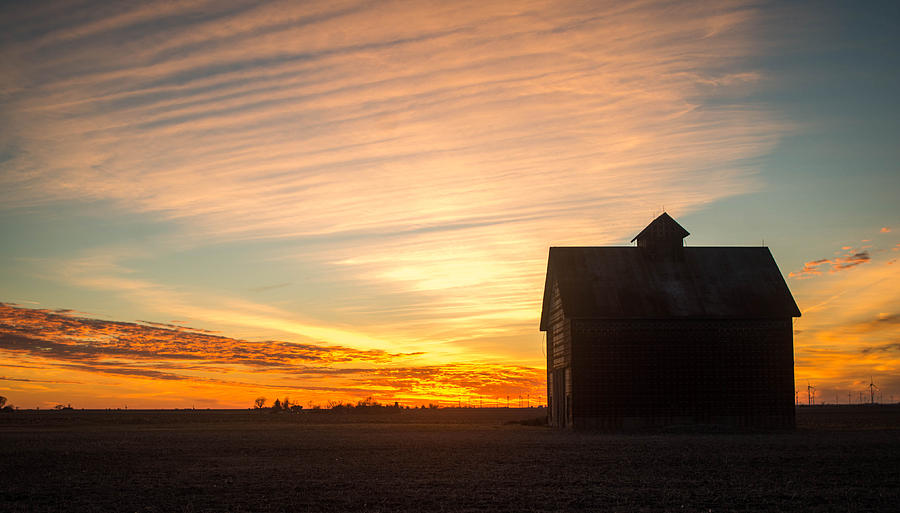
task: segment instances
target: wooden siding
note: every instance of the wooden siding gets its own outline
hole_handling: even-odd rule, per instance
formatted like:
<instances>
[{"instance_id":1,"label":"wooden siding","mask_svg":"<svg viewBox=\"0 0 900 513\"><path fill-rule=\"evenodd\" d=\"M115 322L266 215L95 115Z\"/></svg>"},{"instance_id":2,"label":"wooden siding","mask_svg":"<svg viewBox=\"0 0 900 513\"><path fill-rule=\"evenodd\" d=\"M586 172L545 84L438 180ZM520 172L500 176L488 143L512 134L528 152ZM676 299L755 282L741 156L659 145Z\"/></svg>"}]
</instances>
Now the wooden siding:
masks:
<instances>
[{"instance_id":1,"label":"wooden siding","mask_svg":"<svg viewBox=\"0 0 900 513\"><path fill-rule=\"evenodd\" d=\"M554 426L562 426L571 425L571 407L572 385L571 368L572 347L571 324L566 318L563 309L558 285L553 281L551 294L549 323L547 334L547 395L549 404L550 424Z\"/></svg>"},{"instance_id":2,"label":"wooden siding","mask_svg":"<svg viewBox=\"0 0 900 513\"><path fill-rule=\"evenodd\" d=\"M548 355L550 355L550 369L561 369L571 364L571 333L570 324L566 321L561 299L559 288L554 281L551 296L550 328L548 331L548 341L552 341Z\"/></svg>"},{"instance_id":3,"label":"wooden siding","mask_svg":"<svg viewBox=\"0 0 900 513\"><path fill-rule=\"evenodd\" d=\"M620 321L572 320L572 349L573 371L576 377L572 394L576 427L600 427L621 428L630 421L653 425L677 422L722 422L731 424L788 427L794 426L794 399L792 325L790 318L779 320L624 320Z\"/></svg>"}]
</instances>

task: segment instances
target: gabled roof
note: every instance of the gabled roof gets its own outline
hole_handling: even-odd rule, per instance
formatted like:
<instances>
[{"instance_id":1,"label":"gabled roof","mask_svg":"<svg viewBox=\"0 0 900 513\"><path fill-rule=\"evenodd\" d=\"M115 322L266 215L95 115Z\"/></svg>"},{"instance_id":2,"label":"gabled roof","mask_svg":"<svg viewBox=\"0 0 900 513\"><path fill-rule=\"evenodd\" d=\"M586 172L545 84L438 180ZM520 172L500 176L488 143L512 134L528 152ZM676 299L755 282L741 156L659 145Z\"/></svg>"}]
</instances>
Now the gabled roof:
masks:
<instances>
[{"instance_id":1,"label":"gabled roof","mask_svg":"<svg viewBox=\"0 0 900 513\"><path fill-rule=\"evenodd\" d=\"M683 239L691 234L685 229L670 216L664 212L655 219L631 240L630 242L639 241L645 238Z\"/></svg>"},{"instance_id":2,"label":"gabled roof","mask_svg":"<svg viewBox=\"0 0 900 513\"><path fill-rule=\"evenodd\" d=\"M554 283L558 284L566 318L605 319L662 319L699 318L722 319L769 319L801 316L800 312L768 248L764 247L684 247L684 259L653 259L643 247L550 247L540 329L546 331L550 309L550 294Z\"/></svg>"}]
</instances>

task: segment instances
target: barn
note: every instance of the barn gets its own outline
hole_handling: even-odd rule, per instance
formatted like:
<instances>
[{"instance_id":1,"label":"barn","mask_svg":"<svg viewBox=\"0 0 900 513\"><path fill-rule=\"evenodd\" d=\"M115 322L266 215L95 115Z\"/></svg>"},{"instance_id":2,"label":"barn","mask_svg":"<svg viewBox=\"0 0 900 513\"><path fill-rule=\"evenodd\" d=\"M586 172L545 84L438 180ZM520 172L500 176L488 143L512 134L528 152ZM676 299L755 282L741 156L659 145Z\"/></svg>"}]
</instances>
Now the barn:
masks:
<instances>
[{"instance_id":1,"label":"barn","mask_svg":"<svg viewBox=\"0 0 900 513\"><path fill-rule=\"evenodd\" d=\"M540 325L546 336L548 405L550 424L558 427L615 430L639 429L682 424L720 424L768 428L791 428L795 425L792 318L801 314L770 251L765 247L685 247L682 240L690 234L669 215L663 212L633 239L635 246L605 247L550 247Z\"/></svg>"}]
</instances>

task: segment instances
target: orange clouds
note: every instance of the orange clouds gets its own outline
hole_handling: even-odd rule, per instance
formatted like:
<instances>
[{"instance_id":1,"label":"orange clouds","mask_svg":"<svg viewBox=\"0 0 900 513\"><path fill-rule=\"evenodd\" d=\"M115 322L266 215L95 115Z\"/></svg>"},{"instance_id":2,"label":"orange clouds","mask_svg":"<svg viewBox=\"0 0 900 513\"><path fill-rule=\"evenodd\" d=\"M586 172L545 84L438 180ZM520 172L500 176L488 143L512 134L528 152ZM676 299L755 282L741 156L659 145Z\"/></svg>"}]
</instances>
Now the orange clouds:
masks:
<instances>
[{"instance_id":1,"label":"orange clouds","mask_svg":"<svg viewBox=\"0 0 900 513\"><path fill-rule=\"evenodd\" d=\"M818 266L807 264L824 277L818 280L796 280L791 286L804 315L795 321L795 377L804 384L808 378L819 389L818 399L830 402L859 402L859 396L872 376L884 393L884 400L888 402L891 394L900 397L900 349L896 344L900 337L900 314L896 308L900 301L900 269L886 256L892 254L875 244L866 249L870 258L862 259L856 256L861 250L847 250L837 258L827 259ZM793 278L805 278L813 274L791 273ZM838 272L851 268L853 272Z\"/></svg>"},{"instance_id":2,"label":"orange clouds","mask_svg":"<svg viewBox=\"0 0 900 513\"><path fill-rule=\"evenodd\" d=\"M822 259L806 262L801 270L789 273L789 277L796 277L802 279L823 274L823 268L826 268L828 273L833 273L848 269L869 262L871 258L868 250L861 250L859 251L852 251L831 259ZM850 247L844 246L843 250L851 249Z\"/></svg>"},{"instance_id":3,"label":"orange clouds","mask_svg":"<svg viewBox=\"0 0 900 513\"><path fill-rule=\"evenodd\" d=\"M872 261L873 253L879 253L887 250L878 248L882 243L875 244L871 239L864 239L860 242L866 243L861 247L857 248L850 245L845 245L840 248L843 253L837 252L835 257L807 261L799 271L791 271L788 276L793 278L804 279L821 275L825 273L831 274L850 269ZM882 227L879 233L886 234L891 232L890 228ZM900 244L891 249L895 250Z\"/></svg>"},{"instance_id":4,"label":"orange clouds","mask_svg":"<svg viewBox=\"0 0 900 513\"><path fill-rule=\"evenodd\" d=\"M329 2L239 4L223 2L123 4L50 5L40 17L26 7L9 10L2 72L9 151L0 180L0 203L6 208L51 208L59 203L96 204L100 219L135 217L152 226L154 235L127 247L119 240L32 260L33 273L63 286L103 293L96 305L74 305L124 318L190 318L190 323L245 339L277 339L399 353L428 352L421 364L504 361L532 367L542 364L537 320L548 245L625 243L641 227L648 208L662 204L682 215L724 198L761 189L754 159L767 153L790 128L775 110L740 101L768 79L745 60L760 53L756 30L766 14L747 1L716 7L647 2L623 8L618 2L559 3L545 0L438 2ZM194 273L187 272L184 254L201 247L209 253Z\"/></svg>"},{"instance_id":5,"label":"orange clouds","mask_svg":"<svg viewBox=\"0 0 900 513\"><path fill-rule=\"evenodd\" d=\"M186 319L202 331L173 323L104 321L74 312L29 310L5 304L0 312L0 367L19 393L43 398L64 381L87 396L182 406L186 397L240 407L261 387L321 398L398 397L433 399L475 394L543 394L541 340L537 327L548 245L623 244L645 224L644 214L661 204L680 216L727 198L763 189L760 161L793 127L777 109L764 106L757 94L770 79L758 64L766 45L758 30L775 11L744 0L711 7L703 3L506 1L244 3L221 0L193 2L16 4L4 9L1 72L3 171L0 175L0 208L52 216L74 204L85 229L81 237L57 237L14 263L17 274L39 277L9 295L107 313L117 319ZM856 274L874 266L875 250L846 247L843 255L808 262L790 277ZM108 220L134 220L111 231Z\"/></svg>"},{"instance_id":6,"label":"orange clouds","mask_svg":"<svg viewBox=\"0 0 900 513\"><path fill-rule=\"evenodd\" d=\"M37 354L49 355L63 359L84 360L95 360L106 357L121 356L138 359L203 360L210 363L224 363L257 366L289 365L305 362L315 362L329 364L339 362L364 361L384 363L407 355L386 353L378 350L361 351L338 346L322 346L273 341L263 342L249 342L211 334L207 331L171 325L129 323L68 316L69 310L50 311L38 309L26 309L0 303L0 322L5 338L1 347L6 349L29 350ZM42 340L41 345L30 341Z\"/></svg>"},{"instance_id":7,"label":"orange clouds","mask_svg":"<svg viewBox=\"0 0 900 513\"><path fill-rule=\"evenodd\" d=\"M491 364L411 366L401 364L418 355L274 341L252 342L220 336L179 326L111 321L71 316L68 312L31 309L0 303L0 366L25 377L6 376L1 379L17 386L77 384L89 389L99 375L123 379L148 379L165 385L168 394L189 395L191 389L198 386L227 395L248 397L262 389L275 389L317 399L324 397L356 398L371 395L384 399L414 401L437 400L462 396L533 393L536 398L543 388L543 372L539 369ZM78 376L78 380L49 378L49 376ZM246 406L239 402L230 406Z\"/></svg>"},{"instance_id":8,"label":"orange clouds","mask_svg":"<svg viewBox=\"0 0 900 513\"><path fill-rule=\"evenodd\" d=\"M711 109L702 108L701 97L720 98L752 86L761 79L755 71L733 67L740 58L754 53L752 30L760 14L739 4L716 8L642 4L623 9L615 2L574 5L536 1L427 3L417 2L264 4L252 7L216 2L202 6L176 4L79 12L84 23L46 29L39 38L6 45L24 66L11 81L18 92L9 107L18 117L14 129L28 147L14 153L0 182L4 204L24 206L71 199L107 200L121 210L180 222L186 239L208 241L414 233L426 229L443 245L476 230L491 236L478 253L415 261L453 276L442 284L463 280L455 265L481 269L486 260L504 263L509 244L518 244L535 264L549 241L570 235L558 233L558 226L578 227L579 236L610 237L621 224L638 227L633 214L664 199L670 210L685 212L718 199L760 188L745 162L771 148L785 128L772 112L719 102ZM366 277L401 286L434 287L435 283L403 268L382 264ZM383 257L378 241L359 240L358 252ZM108 39L127 32L127 48Z\"/></svg>"},{"instance_id":9,"label":"orange clouds","mask_svg":"<svg viewBox=\"0 0 900 513\"><path fill-rule=\"evenodd\" d=\"M380 369L375 376L365 382L375 386L390 386L396 388L399 393L418 395L437 394L444 397L465 396L475 395L498 398L508 395L522 395L531 394L537 404L544 395L546 375L544 369L516 366L507 366L492 364L452 364L443 366L427 366L412 368L400 368Z\"/></svg>"}]
</instances>

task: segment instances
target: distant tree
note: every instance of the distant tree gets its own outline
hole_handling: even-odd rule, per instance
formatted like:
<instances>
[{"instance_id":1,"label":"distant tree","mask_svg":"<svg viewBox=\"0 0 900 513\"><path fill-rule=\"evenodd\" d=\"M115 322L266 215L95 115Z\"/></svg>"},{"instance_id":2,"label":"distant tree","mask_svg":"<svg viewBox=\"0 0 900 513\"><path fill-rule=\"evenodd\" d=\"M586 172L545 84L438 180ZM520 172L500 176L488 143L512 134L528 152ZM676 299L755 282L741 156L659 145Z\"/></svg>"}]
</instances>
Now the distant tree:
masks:
<instances>
[{"instance_id":1,"label":"distant tree","mask_svg":"<svg viewBox=\"0 0 900 513\"><path fill-rule=\"evenodd\" d=\"M255 399L254 404L254 405L256 409L260 409L264 408L266 400L266 398L264 397L259 397Z\"/></svg>"},{"instance_id":2,"label":"distant tree","mask_svg":"<svg viewBox=\"0 0 900 513\"><path fill-rule=\"evenodd\" d=\"M3 396L0 396L0 408L3 408L5 405L7 401L7 398Z\"/></svg>"},{"instance_id":3,"label":"distant tree","mask_svg":"<svg viewBox=\"0 0 900 513\"><path fill-rule=\"evenodd\" d=\"M291 403L289 397L285 397L283 401L282 402L282 409L285 411L289 411L291 406Z\"/></svg>"},{"instance_id":4,"label":"distant tree","mask_svg":"<svg viewBox=\"0 0 900 513\"><path fill-rule=\"evenodd\" d=\"M276 398L271 408L272 412L278 412L282 411L282 408L280 400Z\"/></svg>"},{"instance_id":5,"label":"distant tree","mask_svg":"<svg viewBox=\"0 0 900 513\"><path fill-rule=\"evenodd\" d=\"M376 407L381 406L371 395L365 399L358 400L355 408L363 408Z\"/></svg>"},{"instance_id":6,"label":"distant tree","mask_svg":"<svg viewBox=\"0 0 900 513\"><path fill-rule=\"evenodd\" d=\"M303 407L304 406L296 404L291 406L290 407L290 412L293 413L299 413L302 411Z\"/></svg>"}]
</instances>

